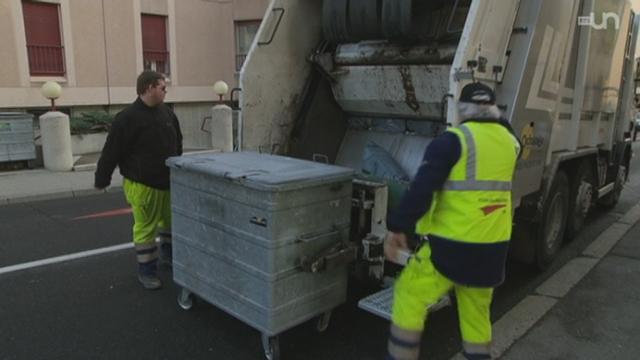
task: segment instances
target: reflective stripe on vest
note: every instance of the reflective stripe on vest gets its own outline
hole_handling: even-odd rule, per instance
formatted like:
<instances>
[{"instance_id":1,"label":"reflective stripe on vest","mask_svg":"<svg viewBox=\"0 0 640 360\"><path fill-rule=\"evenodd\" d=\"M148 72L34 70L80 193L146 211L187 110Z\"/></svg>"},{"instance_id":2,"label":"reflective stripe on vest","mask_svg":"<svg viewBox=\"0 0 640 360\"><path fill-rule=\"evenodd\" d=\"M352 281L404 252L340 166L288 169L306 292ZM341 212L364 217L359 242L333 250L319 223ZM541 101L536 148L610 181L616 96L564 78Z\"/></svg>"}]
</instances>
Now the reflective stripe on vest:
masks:
<instances>
[{"instance_id":1,"label":"reflective stripe on vest","mask_svg":"<svg viewBox=\"0 0 640 360\"><path fill-rule=\"evenodd\" d=\"M466 190L471 191L475 190L480 191L510 191L512 188L512 182L494 181L488 181L468 180L466 181L448 181L443 185L443 190L456 191L464 191Z\"/></svg>"},{"instance_id":2,"label":"reflective stripe on vest","mask_svg":"<svg viewBox=\"0 0 640 360\"><path fill-rule=\"evenodd\" d=\"M510 191L512 188L512 183L505 181L482 181L476 180L477 170L476 151L476 145L473 135L467 126L463 125L458 128L464 133L464 134L467 151L466 173L467 180L459 181L448 180L443 186L443 190L465 191L466 190L493 191Z\"/></svg>"},{"instance_id":3,"label":"reflective stripe on vest","mask_svg":"<svg viewBox=\"0 0 640 360\"><path fill-rule=\"evenodd\" d=\"M461 156L453 168L441 191L435 192L430 210L416 223L416 232L421 235L432 234L444 238L462 242L489 243L509 240L511 233L511 214L512 208L511 199L512 179L519 149L516 139L502 125L495 123L476 123L472 122L447 130L457 135L461 143Z\"/></svg>"}]
</instances>

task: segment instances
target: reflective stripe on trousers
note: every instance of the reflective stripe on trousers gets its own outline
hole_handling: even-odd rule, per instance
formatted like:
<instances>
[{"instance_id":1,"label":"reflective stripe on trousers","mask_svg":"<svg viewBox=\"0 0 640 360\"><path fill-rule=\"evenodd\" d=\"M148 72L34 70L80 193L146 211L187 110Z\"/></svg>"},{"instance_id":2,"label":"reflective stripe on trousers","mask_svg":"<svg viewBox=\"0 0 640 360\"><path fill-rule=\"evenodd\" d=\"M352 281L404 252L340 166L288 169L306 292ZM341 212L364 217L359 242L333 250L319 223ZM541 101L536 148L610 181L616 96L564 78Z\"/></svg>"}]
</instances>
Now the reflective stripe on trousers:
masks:
<instances>
[{"instance_id":1,"label":"reflective stripe on trousers","mask_svg":"<svg viewBox=\"0 0 640 360\"><path fill-rule=\"evenodd\" d=\"M422 331L411 331L402 329L392 324L388 341L388 350L387 359L398 360L417 360L419 355Z\"/></svg>"}]
</instances>

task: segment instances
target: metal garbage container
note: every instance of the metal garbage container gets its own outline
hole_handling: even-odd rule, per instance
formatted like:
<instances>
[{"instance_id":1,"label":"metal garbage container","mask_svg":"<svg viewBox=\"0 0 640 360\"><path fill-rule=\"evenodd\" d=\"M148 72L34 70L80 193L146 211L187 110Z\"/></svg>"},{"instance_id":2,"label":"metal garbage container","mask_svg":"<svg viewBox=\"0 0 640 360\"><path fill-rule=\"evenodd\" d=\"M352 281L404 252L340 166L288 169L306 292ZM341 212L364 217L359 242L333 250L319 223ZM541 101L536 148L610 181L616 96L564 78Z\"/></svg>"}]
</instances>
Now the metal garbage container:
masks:
<instances>
[{"instance_id":1,"label":"metal garbage container","mask_svg":"<svg viewBox=\"0 0 640 360\"><path fill-rule=\"evenodd\" d=\"M0 112L0 162L11 161L32 160L36 158L36 153L34 140L33 117L31 114L14 112Z\"/></svg>"},{"instance_id":2,"label":"metal garbage container","mask_svg":"<svg viewBox=\"0 0 640 360\"><path fill-rule=\"evenodd\" d=\"M319 331L326 328L332 309L347 300L347 264L355 258L356 250L348 244L353 170L346 168L291 158L248 152L204 154L171 158L167 162L171 169L171 185L174 281L183 288L178 300L181 307L190 309L192 293L248 324L261 332L267 359L277 359L279 355L278 334L316 316Z\"/></svg>"}]
</instances>

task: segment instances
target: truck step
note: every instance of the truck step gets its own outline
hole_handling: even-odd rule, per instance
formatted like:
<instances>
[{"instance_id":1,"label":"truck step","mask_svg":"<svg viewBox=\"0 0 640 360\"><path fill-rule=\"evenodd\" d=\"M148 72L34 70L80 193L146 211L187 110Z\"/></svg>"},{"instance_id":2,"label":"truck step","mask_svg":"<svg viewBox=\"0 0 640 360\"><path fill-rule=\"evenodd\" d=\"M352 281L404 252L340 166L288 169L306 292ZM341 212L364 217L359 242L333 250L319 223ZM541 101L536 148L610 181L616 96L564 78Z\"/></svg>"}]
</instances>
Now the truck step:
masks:
<instances>
[{"instance_id":1,"label":"truck step","mask_svg":"<svg viewBox=\"0 0 640 360\"><path fill-rule=\"evenodd\" d=\"M393 298L393 287L389 287L362 299L358 303L358 307L373 314L390 321L391 319L391 313ZM443 296L440 300L428 308L428 312L434 312L447 306L451 305L451 300L448 294Z\"/></svg>"}]
</instances>

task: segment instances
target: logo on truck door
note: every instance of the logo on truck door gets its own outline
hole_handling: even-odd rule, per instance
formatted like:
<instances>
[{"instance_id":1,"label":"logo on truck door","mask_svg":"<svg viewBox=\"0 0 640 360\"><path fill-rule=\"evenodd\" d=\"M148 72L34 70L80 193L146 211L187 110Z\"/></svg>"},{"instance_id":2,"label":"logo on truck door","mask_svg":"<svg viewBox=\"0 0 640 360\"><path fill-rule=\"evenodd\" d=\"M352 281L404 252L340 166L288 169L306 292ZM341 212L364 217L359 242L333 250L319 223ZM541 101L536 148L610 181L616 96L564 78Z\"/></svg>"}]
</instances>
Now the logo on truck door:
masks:
<instances>
[{"instance_id":1,"label":"logo on truck door","mask_svg":"<svg viewBox=\"0 0 640 360\"><path fill-rule=\"evenodd\" d=\"M534 123L532 121L521 130L520 139L523 147L522 150L521 160L528 160L531 154L534 149L541 149L544 144L544 138L540 136L535 135L534 127Z\"/></svg>"},{"instance_id":2,"label":"logo on truck door","mask_svg":"<svg viewBox=\"0 0 640 360\"><path fill-rule=\"evenodd\" d=\"M607 30L609 25L609 20L613 20L614 29L619 30L620 28L620 18L618 14L611 12L602 13L602 17L601 21L598 25L595 20L595 13L591 12L589 16L578 16L578 26L590 26L596 30Z\"/></svg>"}]
</instances>

